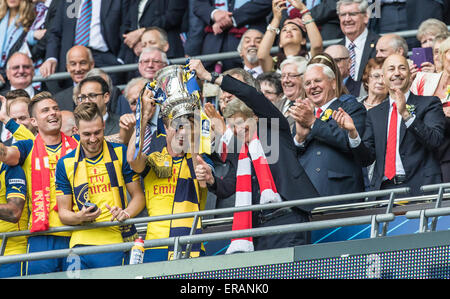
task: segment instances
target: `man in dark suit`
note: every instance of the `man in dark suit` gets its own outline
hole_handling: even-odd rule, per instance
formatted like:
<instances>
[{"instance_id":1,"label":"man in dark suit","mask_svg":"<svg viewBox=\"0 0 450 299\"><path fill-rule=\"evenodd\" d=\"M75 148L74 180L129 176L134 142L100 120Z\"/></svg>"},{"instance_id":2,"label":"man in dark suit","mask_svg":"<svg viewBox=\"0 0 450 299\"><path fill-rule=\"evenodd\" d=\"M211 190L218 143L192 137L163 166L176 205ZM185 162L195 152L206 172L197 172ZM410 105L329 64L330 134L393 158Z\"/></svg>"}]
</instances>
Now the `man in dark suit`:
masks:
<instances>
[{"instance_id":1,"label":"man in dark suit","mask_svg":"<svg viewBox=\"0 0 450 299\"><path fill-rule=\"evenodd\" d=\"M351 77L349 73L350 69L350 63L351 63L348 49L343 45L332 45L327 47L324 52L330 55L334 60L338 67L341 74L341 78L343 79L343 83L347 89L350 94L356 97L362 96L366 95L365 90L361 88L361 81L354 81L352 77ZM365 92L362 94L360 93Z\"/></svg>"},{"instance_id":2,"label":"man in dark suit","mask_svg":"<svg viewBox=\"0 0 450 299\"><path fill-rule=\"evenodd\" d=\"M175 58L184 57L184 52L183 45L180 34L187 31L187 28L182 28L183 20L187 17L188 11L188 5L189 1L183 0L141 0L131 2L126 19L124 27L125 32L124 39L124 43L121 50L121 55L126 63L132 63L126 61L132 61L136 62L137 58L132 49L138 44L142 35L148 27L157 27L163 29L167 34L167 39L169 46L167 53L168 58Z\"/></svg>"},{"instance_id":3,"label":"man in dark suit","mask_svg":"<svg viewBox=\"0 0 450 299\"><path fill-rule=\"evenodd\" d=\"M223 76L216 73L208 73L199 60L190 60L190 69L195 70L198 78L219 85L221 89L235 96L232 101L241 100L250 108L258 119L258 136L262 146L278 193L283 201L308 198L318 196L317 192L296 157L296 150L287 120L274 105L253 87L228 75ZM253 213L254 227L261 227L310 221L308 215L312 208L311 206L300 206L295 208L267 210ZM305 244L309 241L307 234L303 232L269 236L254 238L255 250L286 247ZM213 180L207 180L210 190L214 190L219 197L227 197L224 191L236 192L236 172L227 174L226 185L222 179L212 178L211 168L204 171L209 171L208 176ZM251 184L252 188L252 204L260 203L260 191L258 181L254 170L252 170ZM242 69L244 81L253 82L252 77ZM266 120L267 125L260 125L262 120ZM225 110L229 109L228 104Z\"/></svg>"},{"instance_id":4,"label":"man in dark suit","mask_svg":"<svg viewBox=\"0 0 450 299\"><path fill-rule=\"evenodd\" d=\"M78 45L71 48L67 53L66 57L67 61L66 64L66 68L72 80L72 84L68 87L55 94L55 99L57 102L60 110L74 111L77 103L73 99L73 93L75 85L85 78L88 72L94 68L95 64L94 59L91 52L89 48L79 45Z\"/></svg>"},{"instance_id":5,"label":"man in dark suit","mask_svg":"<svg viewBox=\"0 0 450 299\"><path fill-rule=\"evenodd\" d=\"M364 135L360 135L356 130L351 117L342 109L333 116L342 127L349 131L349 139L357 162L362 166L367 166L376 161L372 181L375 190L403 187L410 187L413 195L420 195L420 186L424 185L441 183L441 172L439 162L434 155L444 140L445 118L441 102L437 97L423 96L417 96L409 92L410 78L410 71L406 58L398 54L393 54L386 59L383 65L383 71L385 82L390 91L388 100L369 110L367 115Z\"/></svg>"},{"instance_id":6,"label":"man in dark suit","mask_svg":"<svg viewBox=\"0 0 450 299\"><path fill-rule=\"evenodd\" d=\"M120 118L116 114L107 111L107 105L111 97L108 84L102 77L98 76L94 76L90 77L87 77L79 83L80 93L77 99L79 103L86 101L91 101L96 103L102 113L104 119L105 127L104 133L105 137L107 137L118 134L120 130L119 124Z\"/></svg>"},{"instance_id":7,"label":"man in dark suit","mask_svg":"<svg viewBox=\"0 0 450 299\"><path fill-rule=\"evenodd\" d=\"M299 100L290 109L290 114L296 122L294 141L298 148L298 159L321 196L328 196L349 193L364 192L364 187L362 169L354 160L345 130L341 129L331 117L332 112L341 107L347 111L353 118L358 132L363 133L365 124L366 110L362 104L354 100L341 101L336 96L336 88L337 84L335 76L328 66L320 64L313 64L307 67L303 80L307 99Z\"/></svg>"},{"instance_id":8,"label":"man in dark suit","mask_svg":"<svg viewBox=\"0 0 450 299\"><path fill-rule=\"evenodd\" d=\"M272 0L250 1L241 1L242 6L235 7L236 1L223 1L222 6L217 5L214 0L194 0L194 14L198 16L207 26L205 28L205 35L203 43L202 55L209 54L235 51L242 35L246 29L253 28L265 33L267 23L265 18L271 11ZM236 59L227 59L222 61L224 71L235 67L242 67L242 61L238 58ZM215 62L204 63L207 69L213 70Z\"/></svg>"},{"instance_id":9,"label":"man in dark suit","mask_svg":"<svg viewBox=\"0 0 450 299\"><path fill-rule=\"evenodd\" d=\"M40 68L42 76L46 77L56 72L64 72L66 65L66 53L75 45L83 45L91 49L97 67L117 65L119 63L117 59L122 41L123 26L126 14L128 10L129 0L84 0L72 2L64 1L58 6L56 15L54 18L48 31L48 37L46 51L46 59ZM88 26L81 26L84 24L91 24ZM85 20L85 22L79 22L79 20Z\"/></svg>"},{"instance_id":10,"label":"man in dark suit","mask_svg":"<svg viewBox=\"0 0 450 299\"><path fill-rule=\"evenodd\" d=\"M350 74L353 80L357 82L361 80L364 69L369 59L375 57L376 53L375 51L376 43L380 36L367 29L370 13L368 10L368 4L366 0L346 0L337 2L337 10L340 22L341 29L345 36L345 38L338 43L346 46L349 49L351 62L351 67Z\"/></svg>"}]
</instances>

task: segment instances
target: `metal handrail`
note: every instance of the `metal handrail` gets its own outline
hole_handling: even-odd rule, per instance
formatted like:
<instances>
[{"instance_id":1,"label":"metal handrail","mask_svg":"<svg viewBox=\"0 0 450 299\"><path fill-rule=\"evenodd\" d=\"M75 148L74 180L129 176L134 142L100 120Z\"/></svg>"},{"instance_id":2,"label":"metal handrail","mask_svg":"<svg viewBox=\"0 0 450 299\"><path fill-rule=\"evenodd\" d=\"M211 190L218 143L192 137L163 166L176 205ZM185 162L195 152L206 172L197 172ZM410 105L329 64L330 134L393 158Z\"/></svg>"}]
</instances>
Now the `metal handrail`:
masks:
<instances>
[{"instance_id":1,"label":"metal handrail","mask_svg":"<svg viewBox=\"0 0 450 299\"><path fill-rule=\"evenodd\" d=\"M209 61L217 61L227 59L238 58L240 57L240 53L236 51L231 51L227 52L211 54L192 56L192 58L200 59L204 62ZM134 71L138 69L138 63L129 64L114 66L102 67L101 69L108 73L119 73L123 72ZM32 82L42 82L58 80L69 79L71 75L67 72L59 72L51 75L45 78L39 75L33 78ZM417 30L404 30L406 31L391 32L397 34L405 38L410 37L416 36ZM168 60L172 64L183 64L187 61L185 57L181 57ZM336 44L342 39L323 40L323 46L324 48L330 45ZM278 52L279 47L272 47L270 53L274 54ZM306 45L307 48L311 47L309 41ZM381 36L388 33L380 33ZM448 27L450 31L450 26L448 26Z\"/></svg>"},{"instance_id":2,"label":"metal handrail","mask_svg":"<svg viewBox=\"0 0 450 299\"><path fill-rule=\"evenodd\" d=\"M101 222L88 224L80 226L66 226L50 228L49 230L37 233L32 233L28 230L24 231L6 232L1 234L2 240L2 255L8 238L18 236L32 236L58 232L92 229L104 227L168 220L226 214L245 211L257 211L287 207L310 205L356 199L363 199L368 197L393 196L409 192L409 188L400 188L398 189L373 191L304 199L259 205L245 206L193 212L129 219L120 223L116 221L112 222ZM160 246L186 244L216 240L221 240L239 237L256 236L260 236L265 234L282 233L305 230L315 230L329 227L361 224L378 223L385 221L392 221L395 216L391 213L387 213L383 215L373 215L330 220L318 221L296 225L291 224L286 226L276 227L258 228L247 230L225 232L209 233L171 238L152 240L147 240L143 243L145 248ZM43 259L51 257L55 258L61 255L67 256L72 253L79 254L85 254L95 252L99 253L103 252L120 251L129 250L133 244L132 242L108 245L90 246L86 249L85 247L62 250L26 254L0 257L0 264L8 263L33 259Z\"/></svg>"}]
</instances>

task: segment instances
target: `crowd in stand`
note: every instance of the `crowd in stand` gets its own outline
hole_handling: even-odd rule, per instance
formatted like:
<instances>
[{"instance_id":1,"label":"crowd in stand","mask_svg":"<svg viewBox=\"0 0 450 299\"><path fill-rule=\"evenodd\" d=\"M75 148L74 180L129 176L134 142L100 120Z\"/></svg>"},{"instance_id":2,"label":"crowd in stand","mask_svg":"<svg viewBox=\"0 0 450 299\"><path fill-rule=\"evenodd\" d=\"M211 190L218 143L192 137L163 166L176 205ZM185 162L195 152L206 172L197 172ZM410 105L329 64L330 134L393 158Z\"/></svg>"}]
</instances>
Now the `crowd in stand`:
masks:
<instances>
[{"instance_id":1,"label":"crowd in stand","mask_svg":"<svg viewBox=\"0 0 450 299\"><path fill-rule=\"evenodd\" d=\"M0 0L0 227L0 232L29 230L38 234L8 238L5 255L32 253L50 250L128 242L137 238L136 226L120 224L131 217L156 216L226 207L261 204L375 190L410 187L410 195L421 195L420 186L450 181L450 31L450 1L424 0L229 0L79 0ZM201 88L199 97L202 125L199 130L192 106L184 104L163 105L152 87L165 71L192 75ZM233 230L308 222L315 204L296 207L234 213ZM309 244L309 232L290 233L231 240L227 253L242 252ZM68 259L61 258L0 265L0 277L6 277L65 271L71 265ZM193 218L148 222L145 240L189 235ZM112 252L80 256L81 269L127 264L128 252ZM44 233L52 227L118 220L119 225L72 232ZM172 246L161 246L145 250L144 262L164 261L174 258ZM202 61L188 57L237 51L240 58ZM102 67L135 63L139 66L134 71L107 74ZM201 152L192 149L195 130L208 133L202 145L212 149ZM35 82L34 76L48 77L59 72L69 72L70 79ZM191 258L205 255L204 244L194 244L189 250ZM404 38L395 32L417 29L417 36ZM186 65L174 66L169 60L186 57ZM202 233L199 221L195 233Z\"/></svg>"}]
</instances>

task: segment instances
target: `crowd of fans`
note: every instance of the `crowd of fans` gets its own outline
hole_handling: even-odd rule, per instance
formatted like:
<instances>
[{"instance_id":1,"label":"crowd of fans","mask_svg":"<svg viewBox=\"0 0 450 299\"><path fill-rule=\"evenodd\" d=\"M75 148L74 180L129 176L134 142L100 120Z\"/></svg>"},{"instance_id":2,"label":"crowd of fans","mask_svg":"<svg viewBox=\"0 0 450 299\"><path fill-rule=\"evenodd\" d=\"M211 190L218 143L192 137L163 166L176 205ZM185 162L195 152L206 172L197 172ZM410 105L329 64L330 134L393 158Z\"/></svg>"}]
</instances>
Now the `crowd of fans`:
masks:
<instances>
[{"instance_id":1,"label":"crowd of fans","mask_svg":"<svg viewBox=\"0 0 450 299\"><path fill-rule=\"evenodd\" d=\"M0 232L27 230L42 232L58 226L127 219L144 215L155 216L225 207L267 203L409 186L413 195L421 194L419 186L450 181L450 127L450 62L449 1L420 0L322 0L318 1L284 0L161 0L90 0L74 1L52 0L0 0L0 95ZM195 122L192 117L169 117L147 85L157 79L158 72L171 65L170 59L237 51L241 57L204 62L190 58L182 67L194 73L201 90L202 110L211 124L211 153L206 154L188 150ZM19 254L86 246L111 244L133 240L137 235L133 224L73 232L49 233L8 239L5 255ZM308 222L313 205L234 214L233 229L238 229ZM285 234L232 240L228 253L284 247L309 243L309 232ZM63 271L69 266L66 258L0 265L0 277L5 277ZM190 234L193 219L149 222L145 239L149 240ZM81 269L119 265L127 262L127 252L81 256ZM162 261L173 258L173 247L162 246L145 250L144 262ZM137 71L106 74L101 67L138 63ZM59 72L68 72L71 79L34 82L34 76L48 77ZM205 255L203 243L189 249L191 257ZM393 32L417 29L417 36L405 38ZM264 129L261 120L269 120ZM271 52L278 45L278 53Z\"/></svg>"}]
</instances>

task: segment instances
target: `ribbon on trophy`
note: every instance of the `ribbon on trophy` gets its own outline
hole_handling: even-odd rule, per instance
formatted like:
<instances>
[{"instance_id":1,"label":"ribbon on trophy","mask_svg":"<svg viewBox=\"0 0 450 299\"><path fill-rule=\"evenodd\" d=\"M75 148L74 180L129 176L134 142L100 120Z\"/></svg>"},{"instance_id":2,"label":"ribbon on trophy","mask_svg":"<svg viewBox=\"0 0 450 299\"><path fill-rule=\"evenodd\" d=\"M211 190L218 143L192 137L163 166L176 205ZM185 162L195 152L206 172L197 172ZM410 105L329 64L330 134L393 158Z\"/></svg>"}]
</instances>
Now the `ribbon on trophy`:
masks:
<instances>
[{"instance_id":1,"label":"ribbon on trophy","mask_svg":"<svg viewBox=\"0 0 450 299\"><path fill-rule=\"evenodd\" d=\"M135 147L136 149L134 155L134 159L136 159L139 152L142 150L141 145L141 136L144 136L145 130L147 124L141 125L142 115L142 97L144 93L144 89L140 94L137 101L135 114L136 120L136 133ZM160 88L156 87L156 81L151 81L153 82L148 82L145 86L145 90L150 90L153 94L153 98L156 98L156 105L161 105L165 101L166 97L164 93ZM162 133L165 134L164 126L161 118L158 117L157 127L158 133Z\"/></svg>"},{"instance_id":2,"label":"ribbon on trophy","mask_svg":"<svg viewBox=\"0 0 450 299\"><path fill-rule=\"evenodd\" d=\"M197 82L196 77L195 71L189 70L189 58L188 58L184 67L184 73L183 80L185 84L187 90L190 95L195 97L199 103L200 111L200 118L201 124L199 148L198 154L211 154L211 121L203 110L203 106L200 102L200 88Z\"/></svg>"}]
</instances>

